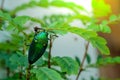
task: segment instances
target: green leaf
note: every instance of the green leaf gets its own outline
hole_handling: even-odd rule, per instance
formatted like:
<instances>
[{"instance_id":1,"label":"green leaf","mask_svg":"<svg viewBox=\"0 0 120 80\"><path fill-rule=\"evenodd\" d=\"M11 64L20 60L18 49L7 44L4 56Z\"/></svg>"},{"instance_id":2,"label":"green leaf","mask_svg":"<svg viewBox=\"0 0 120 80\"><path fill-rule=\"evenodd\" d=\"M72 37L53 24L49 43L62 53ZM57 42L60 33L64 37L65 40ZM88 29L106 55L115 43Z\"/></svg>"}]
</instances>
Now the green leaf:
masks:
<instances>
[{"instance_id":1,"label":"green leaf","mask_svg":"<svg viewBox=\"0 0 120 80\"><path fill-rule=\"evenodd\" d=\"M97 36L96 32L87 30L84 30L86 31L82 33L81 36L86 39L88 39L92 37Z\"/></svg>"},{"instance_id":2,"label":"green leaf","mask_svg":"<svg viewBox=\"0 0 120 80\"><path fill-rule=\"evenodd\" d=\"M109 57L111 56L103 58L98 59L97 64L97 65L101 66L99 65L102 65L115 64L120 64L120 57L119 56L115 57Z\"/></svg>"},{"instance_id":3,"label":"green leaf","mask_svg":"<svg viewBox=\"0 0 120 80\"><path fill-rule=\"evenodd\" d=\"M65 72L70 75L73 74L77 74L78 72L79 65L78 64L76 61L69 57L53 57L52 59L53 63L57 64L59 67L60 65L60 67L63 73L64 72Z\"/></svg>"},{"instance_id":4,"label":"green leaf","mask_svg":"<svg viewBox=\"0 0 120 80\"><path fill-rule=\"evenodd\" d=\"M45 57L43 58L48 59L48 56L49 54L47 50L43 55L42 57Z\"/></svg>"},{"instance_id":5,"label":"green leaf","mask_svg":"<svg viewBox=\"0 0 120 80\"><path fill-rule=\"evenodd\" d=\"M40 67L42 68L33 69L30 71L36 75L37 80L62 80L61 76L60 75L60 74L53 70L46 67Z\"/></svg>"},{"instance_id":6,"label":"green leaf","mask_svg":"<svg viewBox=\"0 0 120 80\"><path fill-rule=\"evenodd\" d=\"M101 37L92 37L90 40L90 41L93 45L94 47L98 48L101 52L102 54L109 55L110 54L110 50L109 49L106 45L106 43L107 43L105 39Z\"/></svg>"},{"instance_id":7,"label":"green leaf","mask_svg":"<svg viewBox=\"0 0 120 80\"><path fill-rule=\"evenodd\" d=\"M92 23L89 25L88 25L87 29L92 30L97 32L101 30L100 29L99 25Z\"/></svg>"},{"instance_id":8,"label":"green leaf","mask_svg":"<svg viewBox=\"0 0 120 80\"><path fill-rule=\"evenodd\" d=\"M52 29L53 31L58 32L66 32L64 33L70 32L78 35L84 37L82 38L88 39L92 37L96 37L97 35L97 33L93 31L81 28L76 27L72 27L68 25L63 25L65 26L61 25L60 26L53 28ZM51 28L46 28L46 30L49 30L47 31L51 30Z\"/></svg>"},{"instance_id":9,"label":"green leaf","mask_svg":"<svg viewBox=\"0 0 120 80\"><path fill-rule=\"evenodd\" d=\"M30 20L37 23L41 24L42 27L46 26L45 22L37 18L31 17L30 16Z\"/></svg>"},{"instance_id":10,"label":"green leaf","mask_svg":"<svg viewBox=\"0 0 120 80\"><path fill-rule=\"evenodd\" d=\"M107 16L110 12L111 14L111 10L110 5L106 4L104 0L92 0L92 6L95 17Z\"/></svg>"},{"instance_id":11,"label":"green leaf","mask_svg":"<svg viewBox=\"0 0 120 80\"><path fill-rule=\"evenodd\" d=\"M52 6L60 7L64 7L70 9L76 13L78 13L78 11L81 11L79 10L84 11L86 12L85 8L72 2L66 2L61 0L57 1L53 0L51 3Z\"/></svg>"},{"instance_id":12,"label":"green leaf","mask_svg":"<svg viewBox=\"0 0 120 80\"><path fill-rule=\"evenodd\" d=\"M79 56L75 56L75 59L76 61L79 65L80 67L81 62L79 58L77 57Z\"/></svg>"},{"instance_id":13,"label":"green leaf","mask_svg":"<svg viewBox=\"0 0 120 80\"><path fill-rule=\"evenodd\" d=\"M56 31L57 33L57 31L62 32L63 32L63 31L67 33L68 32L70 32L78 35L82 37L92 43L93 46L99 49L102 54L104 54L109 55L110 53L109 49L106 45L107 42L106 41L104 38L98 36L96 32L92 30L86 29L75 27L70 26L68 25L64 25L64 28L63 25L62 25L60 26L59 26L56 28L57 27L53 28L46 28L47 31L52 30L52 31Z\"/></svg>"},{"instance_id":14,"label":"green leaf","mask_svg":"<svg viewBox=\"0 0 120 80\"><path fill-rule=\"evenodd\" d=\"M40 4L39 5L44 7L48 7L49 5L49 0L40 0Z\"/></svg>"},{"instance_id":15,"label":"green leaf","mask_svg":"<svg viewBox=\"0 0 120 80\"><path fill-rule=\"evenodd\" d=\"M3 66L9 67L10 65L10 61L9 60L10 54L9 54L5 52L0 51L0 67Z\"/></svg>"},{"instance_id":16,"label":"green leaf","mask_svg":"<svg viewBox=\"0 0 120 80\"><path fill-rule=\"evenodd\" d=\"M100 24L100 31L106 33L111 33L111 31L110 27L106 25Z\"/></svg>"},{"instance_id":17,"label":"green leaf","mask_svg":"<svg viewBox=\"0 0 120 80\"><path fill-rule=\"evenodd\" d=\"M92 30L97 32L110 33L111 31L110 27L107 25L109 23L105 21L102 21L102 23L100 25L93 23L88 26L87 29Z\"/></svg>"},{"instance_id":18,"label":"green leaf","mask_svg":"<svg viewBox=\"0 0 120 80\"><path fill-rule=\"evenodd\" d=\"M3 13L0 9L0 18L3 14Z\"/></svg>"},{"instance_id":19,"label":"green leaf","mask_svg":"<svg viewBox=\"0 0 120 80\"><path fill-rule=\"evenodd\" d=\"M13 19L14 23L20 26L23 26L26 22L30 20L30 17L28 16L18 16Z\"/></svg>"},{"instance_id":20,"label":"green leaf","mask_svg":"<svg viewBox=\"0 0 120 80\"><path fill-rule=\"evenodd\" d=\"M9 60L10 60L10 61L12 65L21 66L26 66L26 68L28 64L27 59L27 57L22 54L23 53L17 52L19 53L13 54L12 55Z\"/></svg>"},{"instance_id":21,"label":"green leaf","mask_svg":"<svg viewBox=\"0 0 120 80\"><path fill-rule=\"evenodd\" d=\"M97 57L97 62L104 57L100 54L98 54Z\"/></svg>"},{"instance_id":22,"label":"green leaf","mask_svg":"<svg viewBox=\"0 0 120 80\"><path fill-rule=\"evenodd\" d=\"M86 59L88 64L90 64L91 60L91 58L89 54L87 54Z\"/></svg>"},{"instance_id":23,"label":"green leaf","mask_svg":"<svg viewBox=\"0 0 120 80\"><path fill-rule=\"evenodd\" d=\"M120 56L116 56L118 57L113 58L114 62L115 63L116 63L120 64Z\"/></svg>"},{"instance_id":24,"label":"green leaf","mask_svg":"<svg viewBox=\"0 0 120 80\"><path fill-rule=\"evenodd\" d=\"M37 60L34 64L38 66L43 66L45 63L45 61L41 58Z\"/></svg>"},{"instance_id":25,"label":"green leaf","mask_svg":"<svg viewBox=\"0 0 120 80\"><path fill-rule=\"evenodd\" d=\"M9 13L3 13L0 9L0 18L3 18L1 19L11 21L12 19Z\"/></svg>"},{"instance_id":26,"label":"green leaf","mask_svg":"<svg viewBox=\"0 0 120 80\"><path fill-rule=\"evenodd\" d=\"M103 20L102 23L103 25L107 25L108 23L108 21L107 20Z\"/></svg>"},{"instance_id":27,"label":"green leaf","mask_svg":"<svg viewBox=\"0 0 120 80\"><path fill-rule=\"evenodd\" d=\"M21 79L18 77L20 77L20 73L16 73L18 72L15 73L11 76L5 78L7 79L1 79L4 80L16 80L14 79L18 80L26 80L25 76L21 76Z\"/></svg>"},{"instance_id":28,"label":"green leaf","mask_svg":"<svg viewBox=\"0 0 120 80\"><path fill-rule=\"evenodd\" d=\"M48 8L50 6L54 6L60 8L62 8L63 7L71 10L75 13L79 14L79 11L82 11L87 12L85 8L82 6L76 4L72 2L66 2L63 0L56 0L58 1L54 0L49 1L47 0L42 0L38 1L38 0L37 1L33 0L28 3L23 4L20 6L16 8L12 11L11 10L11 15L12 15L18 12L19 11L26 9L30 7L35 7L35 6Z\"/></svg>"},{"instance_id":29,"label":"green leaf","mask_svg":"<svg viewBox=\"0 0 120 80\"><path fill-rule=\"evenodd\" d=\"M11 24L9 22L9 24L6 28L7 31L12 31L16 28Z\"/></svg>"},{"instance_id":30,"label":"green leaf","mask_svg":"<svg viewBox=\"0 0 120 80\"><path fill-rule=\"evenodd\" d=\"M117 20L117 16L115 15L111 15L109 19L111 22Z\"/></svg>"},{"instance_id":31,"label":"green leaf","mask_svg":"<svg viewBox=\"0 0 120 80\"><path fill-rule=\"evenodd\" d=\"M78 14L76 15L71 16L73 15L71 15L69 19L68 17L68 21L69 23L73 21L74 20L79 20L83 22L84 23L86 23L90 21L91 19L92 18L83 14Z\"/></svg>"}]
</instances>

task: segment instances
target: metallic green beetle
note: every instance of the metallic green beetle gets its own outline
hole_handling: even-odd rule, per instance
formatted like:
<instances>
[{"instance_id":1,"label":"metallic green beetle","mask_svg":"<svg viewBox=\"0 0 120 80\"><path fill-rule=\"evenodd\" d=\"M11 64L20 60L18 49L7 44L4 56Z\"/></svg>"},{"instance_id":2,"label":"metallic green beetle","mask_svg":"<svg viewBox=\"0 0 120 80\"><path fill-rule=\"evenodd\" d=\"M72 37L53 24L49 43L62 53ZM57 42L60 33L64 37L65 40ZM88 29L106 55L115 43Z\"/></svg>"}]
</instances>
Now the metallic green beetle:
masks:
<instances>
[{"instance_id":1,"label":"metallic green beetle","mask_svg":"<svg viewBox=\"0 0 120 80\"><path fill-rule=\"evenodd\" d=\"M48 44L48 34L49 33L45 32L45 30L43 30L37 33L36 34L34 37L34 39L33 39L29 49L28 56L28 60L29 64L33 64L35 62L42 56L46 49Z\"/></svg>"}]
</instances>

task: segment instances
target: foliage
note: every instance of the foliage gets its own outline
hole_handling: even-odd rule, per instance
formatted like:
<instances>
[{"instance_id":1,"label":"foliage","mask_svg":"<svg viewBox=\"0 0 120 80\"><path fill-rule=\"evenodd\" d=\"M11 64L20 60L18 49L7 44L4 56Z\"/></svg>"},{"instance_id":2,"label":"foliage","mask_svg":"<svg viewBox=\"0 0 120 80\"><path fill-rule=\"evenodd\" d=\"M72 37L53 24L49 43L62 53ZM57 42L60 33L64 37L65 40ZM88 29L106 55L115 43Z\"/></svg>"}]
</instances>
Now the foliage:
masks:
<instances>
[{"instance_id":1,"label":"foliage","mask_svg":"<svg viewBox=\"0 0 120 80\"><path fill-rule=\"evenodd\" d=\"M119 16L112 15L109 20L104 20L99 24L97 24L97 20L95 17L101 16L105 16L110 12L110 8L109 6L105 4L103 0L100 0L100 4L95 0L92 1L94 16L90 16L83 14L81 14L81 12L85 12L86 14L90 14L83 7L72 2L66 2L62 0L57 0L59 1L53 0L50 1L46 0L31 0L30 2L17 7L13 10L7 12L3 10L0 11L0 31L3 32L7 32L10 36L5 38L7 39L6 40L0 42L0 67L5 68L7 71L7 78L4 80L14 80L15 77L16 79L21 80L25 80L28 67L28 64L27 57L26 53L28 50L29 45L35 33L32 31L28 34L26 30L30 30L30 27L26 27L26 22L31 22L40 24L42 28L43 28L50 34L64 35L68 33L69 32L77 35L83 38L88 41L96 48L100 51L102 55L109 55L110 53L109 49L106 44L107 44L106 40L102 37L98 35L98 32L108 33L112 32L111 31L108 25L108 24L112 24L119 20ZM51 57L51 68L47 68L48 62L49 53L47 50L42 57L31 67L31 72L30 70L31 75L30 80L68 80L68 76L73 75L77 75L79 70L79 66L81 65L82 61L77 56L75 59L66 56L64 57L55 56L57 57ZM19 11L27 9L27 8L36 7L40 7L49 8L50 6L55 7L59 8L58 9L63 7L72 11L73 15L68 14L64 15L60 14L53 14L49 16L47 15L43 16L43 18L36 18L29 16L16 16L16 15ZM107 64L120 63L120 58L118 57L113 58L109 57L100 59L95 63L97 64L91 64L91 59L89 54L87 54L86 57L87 63L89 64L88 67L92 67L97 65L98 67L104 64L105 65ZM75 20L79 20L87 27L83 28L80 28L76 26L72 26L69 24ZM93 80L92 76L90 80ZM101 12L99 11L104 10Z\"/></svg>"},{"instance_id":2,"label":"foliage","mask_svg":"<svg viewBox=\"0 0 120 80\"><path fill-rule=\"evenodd\" d=\"M55 71L51 69L44 67L40 68L38 70L38 68L36 69L32 69L31 72L36 74L36 76L37 80L52 80L57 79L58 80L62 80L62 77L59 75L61 74L59 74Z\"/></svg>"},{"instance_id":3,"label":"foliage","mask_svg":"<svg viewBox=\"0 0 120 80\"><path fill-rule=\"evenodd\" d=\"M69 57L61 57L63 58L59 57L53 57L52 60L57 66L60 66L62 72L65 72L70 75L73 74L77 74L78 73L78 69L79 67L77 62L71 58Z\"/></svg>"},{"instance_id":4,"label":"foliage","mask_svg":"<svg viewBox=\"0 0 120 80\"><path fill-rule=\"evenodd\" d=\"M98 0L100 1L94 0L92 0L92 3L93 11L95 15L95 17L107 16L109 12L110 13L111 12L110 5L107 4L103 1L105 0Z\"/></svg>"}]
</instances>

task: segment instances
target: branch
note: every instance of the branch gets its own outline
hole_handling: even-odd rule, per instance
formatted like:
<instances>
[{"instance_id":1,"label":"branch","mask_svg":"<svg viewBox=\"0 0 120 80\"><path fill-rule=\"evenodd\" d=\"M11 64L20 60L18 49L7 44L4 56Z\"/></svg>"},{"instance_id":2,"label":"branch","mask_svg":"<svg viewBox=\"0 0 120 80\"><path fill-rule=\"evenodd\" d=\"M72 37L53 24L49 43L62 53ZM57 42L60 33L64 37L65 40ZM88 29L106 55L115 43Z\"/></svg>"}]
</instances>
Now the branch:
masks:
<instances>
[{"instance_id":1,"label":"branch","mask_svg":"<svg viewBox=\"0 0 120 80\"><path fill-rule=\"evenodd\" d=\"M0 9L3 10L3 8L5 0L2 0L1 3Z\"/></svg>"},{"instance_id":2,"label":"branch","mask_svg":"<svg viewBox=\"0 0 120 80\"><path fill-rule=\"evenodd\" d=\"M20 80L21 80L23 75L22 72L22 66L20 66L19 77Z\"/></svg>"},{"instance_id":3,"label":"branch","mask_svg":"<svg viewBox=\"0 0 120 80\"><path fill-rule=\"evenodd\" d=\"M50 43L48 56L48 68L51 68L51 62L50 64L51 54L52 42L52 35L50 35Z\"/></svg>"},{"instance_id":4,"label":"branch","mask_svg":"<svg viewBox=\"0 0 120 80\"><path fill-rule=\"evenodd\" d=\"M26 80L30 80L30 73L31 65L30 63L27 69L26 78Z\"/></svg>"},{"instance_id":5,"label":"branch","mask_svg":"<svg viewBox=\"0 0 120 80\"><path fill-rule=\"evenodd\" d=\"M76 80L78 80L78 79L80 75L83 70L83 66L85 59L87 55L88 48L89 44L89 43L88 41L85 47L85 52L83 57L82 62L80 66L78 74L76 78Z\"/></svg>"},{"instance_id":6,"label":"branch","mask_svg":"<svg viewBox=\"0 0 120 80\"><path fill-rule=\"evenodd\" d=\"M9 77L10 73L10 68L8 67L6 67L7 77Z\"/></svg>"},{"instance_id":7,"label":"branch","mask_svg":"<svg viewBox=\"0 0 120 80\"><path fill-rule=\"evenodd\" d=\"M26 44L27 40L27 36L28 37L26 33L24 32L22 32L23 34L26 38L25 40L24 38L23 47L23 55L27 54L26 53L26 48L27 42Z\"/></svg>"}]
</instances>

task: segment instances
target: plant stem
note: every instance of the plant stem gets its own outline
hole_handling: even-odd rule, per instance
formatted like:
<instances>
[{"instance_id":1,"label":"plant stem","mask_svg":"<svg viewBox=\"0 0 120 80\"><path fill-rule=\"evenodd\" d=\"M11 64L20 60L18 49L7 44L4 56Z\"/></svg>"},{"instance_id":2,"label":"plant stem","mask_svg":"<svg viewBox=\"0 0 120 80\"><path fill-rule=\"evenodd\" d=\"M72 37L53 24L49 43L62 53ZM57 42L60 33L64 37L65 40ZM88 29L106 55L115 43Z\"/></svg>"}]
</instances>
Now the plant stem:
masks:
<instances>
[{"instance_id":1,"label":"plant stem","mask_svg":"<svg viewBox=\"0 0 120 80\"><path fill-rule=\"evenodd\" d=\"M27 35L25 32L22 32L23 34L26 38L25 40L24 38L23 47L23 55L27 54L26 53L26 48L27 42L26 44L27 40L26 42L28 36Z\"/></svg>"},{"instance_id":2,"label":"plant stem","mask_svg":"<svg viewBox=\"0 0 120 80\"><path fill-rule=\"evenodd\" d=\"M23 55L27 54L26 53L26 44L27 46L26 40L24 40L23 45Z\"/></svg>"},{"instance_id":3,"label":"plant stem","mask_svg":"<svg viewBox=\"0 0 120 80\"><path fill-rule=\"evenodd\" d=\"M27 69L26 80L30 80L30 73L31 65L30 63Z\"/></svg>"},{"instance_id":4,"label":"plant stem","mask_svg":"<svg viewBox=\"0 0 120 80\"><path fill-rule=\"evenodd\" d=\"M76 80L78 80L78 79L80 75L83 70L83 66L85 59L87 55L87 54L89 43L88 41L85 47L85 51L84 54L81 65L80 66L78 74L76 78Z\"/></svg>"},{"instance_id":5,"label":"plant stem","mask_svg":"<svg viewBox=\"0 0 120 80\"><path fill-rule=\"evenodd\" d=\"M22 78L22 74L23 76L22 71L22 66L20 66L19 78L21 80Z\"/></svg>"},{"instance_id":6,"label":"plant stem","mask_svg":"<svg viewBox=\"0 0 120 80\"><path fill-rule=\"evenodd\" d=\"M7 76L8 78L10 74L10 70L9 67L6 67Z\"/></svg>"},{"instance_id":7,"label":"plant stem","mask_svg":"<svg viewBox=\"0 0 120 80\"><path fill-rule=\"evenodd\" d=\"M51 55L52 43L52 35L50 35L50 43L48 56L48 68L51 68L51 64L50 59L51 59Z\"/></svg>"},{"instance_id":8,"label":"plant stem","mask_svg":"<svg viewBox=\"0 0 120 80\"><path fill-rule=\"evenodd\" d=\"M5 0L2 0L1 3L0 9L3 10L3 8Z\"/></svg>"}]
</instances>

